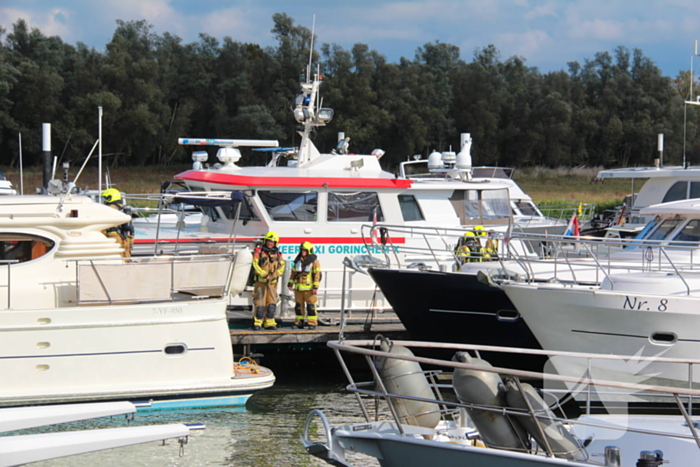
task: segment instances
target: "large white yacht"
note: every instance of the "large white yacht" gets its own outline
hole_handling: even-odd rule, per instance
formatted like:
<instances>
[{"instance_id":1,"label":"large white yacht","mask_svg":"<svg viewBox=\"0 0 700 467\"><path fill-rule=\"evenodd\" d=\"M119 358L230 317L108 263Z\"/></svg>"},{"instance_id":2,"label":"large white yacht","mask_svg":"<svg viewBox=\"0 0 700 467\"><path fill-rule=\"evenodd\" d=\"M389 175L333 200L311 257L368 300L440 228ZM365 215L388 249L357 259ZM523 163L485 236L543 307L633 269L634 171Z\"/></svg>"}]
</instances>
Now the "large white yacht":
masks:
<instances>
[{"instance_id":1,"label":"large white yacht","mask_svg":"<svg viewBox=\"0 0 700 467\"><path fill-rule=\"evenodd\" d=\"M180 144L201 147L218 146L218 163L205 167L207 152L194 151L194 168L175 176L193 191L228 190L243 193L245 197L240 207L205 209L205 225L182 223L181 233L160 241L198 242L205 236L203 230L214 240L223 241L235 230L238 241L254 242L271 229L280 235L280 248L287 259L293 259L302 241L311 241L325 273L319 293L319 310L340 310L345 257L366 253L373 247L364 244L359 232L363 224L398 224L410 227L442 227L459 228L483 224L497 224L504 228L515 222L524 228L563 232L567 221L547 219L511 178L512 170L495 168L473 168L470 153L472 142L469 134L462 134L459 152L433 152L426 161L407 160L401 166L399 175L382 170L380 159L384 151L377 149L370 154L354 154L348 151L348 138L341 138L336 148L329 153L320 153L311 139L312 130L331 121L332 110L318 106L320 75L302 84L293 115L303 127L299 148L275 148L277 141L228 140L196 138L179 139ZM348 272L345 310L389 307L369 277ZM245 146L268 150L272 157L265 166L248 166L240 149ZM152 244L152 238L136 224L136 246ZM401 243L412 242L411 234L393 240Z\"/></svg>"},{"instance_id":2,"label":"large white yacht","mask_svg":"<svg viewBox=\"0 0 700 467\"><path fill-rule=\"evenodd\" d=\"M79 195L56 196L0 196L0 374L4 375L0 389L0 406L11 406L111 400L153 400L156 408L243 404L253 392L272 386L275 376L264 367L253 371L234 364L231 343L225 314L229 293L237 294L244 286L251 264L250 251L242 250L233 255L222 250L220 254L131 258L121 258L121 246L101 231L129 220L127 215Z\"/></svg>"}]
</instances>

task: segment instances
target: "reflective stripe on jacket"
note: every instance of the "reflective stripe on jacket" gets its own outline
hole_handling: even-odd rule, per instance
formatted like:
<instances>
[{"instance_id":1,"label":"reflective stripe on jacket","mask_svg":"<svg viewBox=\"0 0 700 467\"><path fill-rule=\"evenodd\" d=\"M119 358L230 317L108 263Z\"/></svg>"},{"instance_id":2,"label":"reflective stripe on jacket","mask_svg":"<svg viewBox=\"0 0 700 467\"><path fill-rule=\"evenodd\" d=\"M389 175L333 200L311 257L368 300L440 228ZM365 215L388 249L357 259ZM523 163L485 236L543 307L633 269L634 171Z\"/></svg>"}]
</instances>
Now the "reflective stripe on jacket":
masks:
<instances>
[{"instance_id":1,"label":"reflective stripe on jacket","mask_svg":"<svg viewBox=\"0 0 700 467\"><path fill-rule=\"evenodd\" d=\"M283 257L280 251L276 248L270 250L259 247L254 250L252 264L255 271L255 280L258 282L265 282L276 283L279 276L283 275L285 264ZM271 274L273 277L269 279L268 278Z\"/></svg>"},{"instance_id":2,"label":"reflective stripe on jacket","mask_svg":"<svg viewBox=\"0 0 700 467\"><path fill-rule=\"evenodd\" d=\"M303 259L299 259L294 262L289 282L289 284L298 290L302 291L314 289L318 289L320 285L322 275L320 263L317 259L305 266Z\"/></svg>"}]
</instances>

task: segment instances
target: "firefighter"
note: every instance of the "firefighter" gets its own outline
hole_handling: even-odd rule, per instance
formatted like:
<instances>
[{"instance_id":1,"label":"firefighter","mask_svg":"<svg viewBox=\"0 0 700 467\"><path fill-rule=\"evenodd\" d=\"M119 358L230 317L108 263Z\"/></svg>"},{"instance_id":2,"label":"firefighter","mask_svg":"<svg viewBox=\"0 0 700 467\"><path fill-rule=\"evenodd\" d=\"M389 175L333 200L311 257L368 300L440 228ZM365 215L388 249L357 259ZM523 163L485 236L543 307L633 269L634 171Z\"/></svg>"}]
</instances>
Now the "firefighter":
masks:
<instances>
[{"instance_id":1,"label":"firefighter","mask_svg":"<svg viewBox=\"0 0 700 467\"><path fill-rule=\"evenodd\" d=\"M253 292L254 315L253 320L253 330L260 330L261 326L267 330L277 330L277 324L274 318L275 316L278 298L277 287L278 279L284 272L285 264L282 254L277 246L279 239L278 233L268 232L264 237L262 246L258 247L254 250L252 264L255 274L255 280Z\"/></svg>"},{"instance_id":2,"label":"firefighter","mask_svg":"<svg viewBox=\"0 0 700 467\"><path fill-rule=\"evenodd\" d=\"M131 257L131 252L135 233L132 221L106 229L103 233L109 238L114 238L123 249L122 257ZM110 188L103 191L101 195L106 205L129 215L131 214L131 207L124 205L121 194L118 189Z\"/></svg>"},{"instance_id":3,"label":"firefighter","mask_svg":"<svg viewBox=\"0 0 700 467\"><path fill-rule=\"evenodd\" d=\"M303 329L307 320L306 326L311 330L315 329L318 324L317 308L316 307L318 290L322 276L321 267L316 255L313 252L313 245L307 241L303 241L300 246L300 250L292 265L290 279L288 283L288 289L294 290L295 304L295 321L294 326L299 329Z\"/></svg>"},{"instance_id":4,"label":"firefighter","mask_svg":"<svg viewBox=\"0 0 700 467\"><path fill-rule=\"evenodd\" d=\"M481 262L483 257L484 252L482 247L481 238L487 235L483 226L478 225L474 227L474 229L465 233L463 238L460 241L455 252L460 265L466 262Z\"/></svg>"},{"instance_id":5,"label":"firefighter","mask_svg":"<svg viewBox=\"0 0 700 467\"><path fill-rule=\"evenodd\" d=\"M499 242L496 236L495 231L489 230L486 242L482 252L485 261L493 261L498 260L498 254Z\"/></svg>"}]
</instances>

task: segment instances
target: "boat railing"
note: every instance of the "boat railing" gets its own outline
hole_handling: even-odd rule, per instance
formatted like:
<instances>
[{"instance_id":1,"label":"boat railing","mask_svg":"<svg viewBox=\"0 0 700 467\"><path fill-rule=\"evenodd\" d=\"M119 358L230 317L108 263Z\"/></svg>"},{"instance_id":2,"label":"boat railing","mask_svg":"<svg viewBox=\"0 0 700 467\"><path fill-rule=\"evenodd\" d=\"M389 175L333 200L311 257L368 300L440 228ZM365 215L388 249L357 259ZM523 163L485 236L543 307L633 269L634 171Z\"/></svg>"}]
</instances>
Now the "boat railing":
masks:
<instances>
[{"instance_id":1,"label":"boat railing","mask_svg":"<svg viewBox=\"0 0 700 467\"><path fill-rule=\"evenodd\" d=\"M484 247L487 239L497 240L496 253L489 256L481 255L473 255L469 261L490 262L511 260L512 248L505 247L512 232L522 232L520 226L511 224L506 231L502 227L498 231L486 226L486 230L475 230L473 226L466 226L462 228L413 226L382 224L374 224L361 226L361 235L367 256L383 263L385 267L424 269L436 268L442 271L457 270L467 260L457 252L459 245L466 239L465 235L475 234ZM528 251L520 251L519 254L537 255L539 250L523 243L520 248L528 247Z\"/></svg>"},{"instance_id":2,"label":"boat railing","mask_svg":"<svg viewBox=\"0 0 700 467\"><path fill-rule=\"evenodd\" d=\"M75 301L78 306L108 304L129 303L166 302L190 299L200 299L210 297L221 297L228 294L237 255L229 253L220 254L137 257L122 260L108 259L84 259L68 260L75 263L76 276Z\"/></svg>"},{"instance_id":3,"label":"boat railing","mask_svg":"<svg viewBox=\"0 0 700 467\"><path fill-rule=\"evenodd\" d=\"M625 238L606 239L557 235L543 235L518 232L512 234L506 246L508 253L504 257L516 260L512 263L504 264L504 268L513 270L514 263L526 282L546 281L588 285L601 283L605 278L613 289L615 282L611 276L615 274L624 274L638 272L656 272L676 276L681 282L686 295L691 295L692 289L690 278L700 278L700 268L695 256L700 253L699 244L692 242ZM525 244L529 251L540 249L539 255L524 254L523 248L517 246Z\"/></svg>"},{"instance_id":4,"label":"boat railing","mask_svg":"<svg viewBox=\"0 0 700 467\"><path fill-rule=\"evenodd\" d=\"M409 426L404 408L401 413L397 406L404 400L438 405L441 422L453 421L465 427L465 412L476 410L515 417L528 417L535 421L559 422L572 427L574 435L576 426L586 426L694 440L700 449L700 437L692 417L693 402L700 398L700 389L695 389L692 383L692 369L700 363L700 359L680 359L659 357L627 356L472 345L409 341L394 341L388 351L381 350L379 343L383 338L379 337L373 340L332 341L327 344L334 352L348 381L347 389L355 395L367 424L386 419L375 404L383 399L399 434L440 434L440 426ZM608 388L613 396L633 396L640 402L656 401L660 397L670 398L688 426L688 433L670 433L573 419L564 414L563 403L579 394L585 395L585 415L592 414L591 402L594 392L599 396L609 394L600 388ZM456 370L469 370L474 372L493 373L514 383L524 402L525 408L515 407L510 404L496 405L464 401L454 394L448 397L442 393L454 388L450 379ZM466 362L423 357L413 354L415 349L466 352L478 356L487 353L503 353L512 355L539 356L586 362L586 370L579 374L559 371L562 366L556 366L556 372L541 372L495 367L481 361ZM685 387L665 384L651 384L594 378L591 370L598 361L615 361L625 365L631 358L640 363L653 362L657 364L679 364L688 366L689 381ZM410 384L396 385L396 392L388 391L389 379L382 369L389 361L395 378L408 377L423 372L433 393L431 397L422 392L407 390ZM539 387L546 398L555 398L553 403L547 402L543 407L535 407L523 388L523 381L528 381L535 387ZM366 370L357 367L356 356L363 356L372 374L372 381L357 381L349 368L366 375ZM431 367L430 371L417 370L409 365L405 374L397 373L395 369L403 362L414 362L421 366ZM547 442L541 424L535 422L545 446L540 446L550 458L555 454ZM417 418L431 412L426 411L409 414ZM412 350L392 352L398 346ZM568 389L556 391L548 388L563 386ZM353 358L353 366L346 364L346 358ZM581 450L585 450L586 442L581 442Z\"/></svg>"},{"instance_id":5,"label":"boat railing","mask_svg":"<svg viewBox=\"0 0 700 467\"><path fill-rule=\"evenodd\" d=\"M578 204L567 204L545 205L538 205L538 208L543 215L551 219L554 219L562 221L569 221L576 214L579 223L587 222L591 220L595 217L597 205L594 203L580 203Z\"/></svg>"}]
</instances>

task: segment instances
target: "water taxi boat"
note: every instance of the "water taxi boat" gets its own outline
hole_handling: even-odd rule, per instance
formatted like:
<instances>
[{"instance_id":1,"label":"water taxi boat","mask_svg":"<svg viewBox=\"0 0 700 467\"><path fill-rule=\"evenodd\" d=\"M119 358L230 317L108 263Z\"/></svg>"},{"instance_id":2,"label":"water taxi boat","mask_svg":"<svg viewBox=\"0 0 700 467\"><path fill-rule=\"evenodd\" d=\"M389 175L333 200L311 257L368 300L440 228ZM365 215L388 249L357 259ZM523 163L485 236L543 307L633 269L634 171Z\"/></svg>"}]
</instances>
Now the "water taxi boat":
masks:
<instances>
[{"instance_id":1,"label":"water taxi boat","mask_svg":"<svg viewBox=\"0 0 700 467\"><path fill-rule=\"evenodd\" d=\"M221 208L204 210L204 226L184 223L180 240L195 242L204 236L203 231L215 240L226 239L234 222L239 241L255 242L270 230L280 234L280 247L287 260L294 258L302 241L311 242L324 270L318 305L320 310L340 310L342 306L342 283L346 274L345 310L384 309L388 306L371 279L343 268L343 260L348 255L366 254L369 250L360 237L360 229L363 224L399 224L411 227L425 226L458 228L486 223L504 226L514 223L527 229L557 233L565 230L568 217L554 219L546 218L511 178L512 169L472 167L470 150L472 142L469 134L462 134L459 152L433 152L427 160L402 162L398 175L383 170L379 161L384 152L378 148L370 154L354 154L348 151L348 138L341 138L336 148L329 153L320 153L311 139L312 131L330 121L333 114L331 109L320 107L319 90L321 76L302 83L294 112L297 122L302 125L300 146L296 148L277 148L277 141L182 138L180 144L201 148L209 146L219 147L217 154L218 162L206 168L207 152L194 150L194 168L174 177L196 192L229 190L246 194L241 210ZM243 147L267 150L271 160L264 166L237 165L243 158ZM138 224L136 246L153 241L148 235L139 235ZM411 242L412 234L393 242ZM249 297L242 297L241 304L249 303Z\"/></svg>"}]
</instances>

